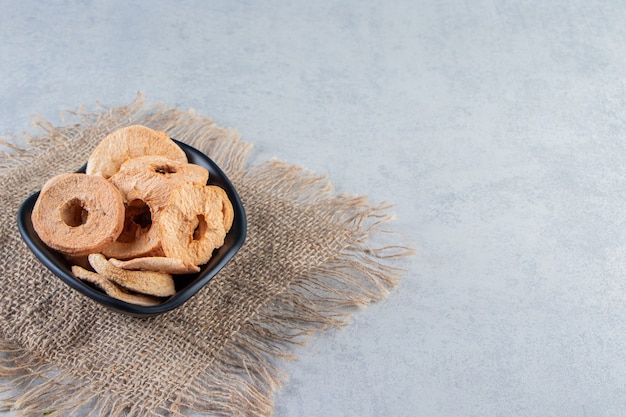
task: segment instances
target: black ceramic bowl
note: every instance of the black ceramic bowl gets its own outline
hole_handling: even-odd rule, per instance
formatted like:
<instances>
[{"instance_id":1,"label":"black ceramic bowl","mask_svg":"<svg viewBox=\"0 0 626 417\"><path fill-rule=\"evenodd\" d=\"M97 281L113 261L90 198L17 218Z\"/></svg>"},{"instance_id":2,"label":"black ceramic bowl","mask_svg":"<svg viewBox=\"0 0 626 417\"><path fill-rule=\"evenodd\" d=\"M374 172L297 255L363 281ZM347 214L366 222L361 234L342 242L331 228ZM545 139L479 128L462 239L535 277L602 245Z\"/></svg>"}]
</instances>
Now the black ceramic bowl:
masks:
<instances>
[{"instance_id":1,"label":"black ceramic bowl","mask_svg":"<svg viewBox=\"0 0 626 417\"><path fill-rule=\"evenodd\" d=\"M234 220L231 228L226 236L224 245L216 250L207 264L200 266L200 272L192 274L175 275L176 294L164 300L159 306L141 306L128 303L112 298L96 287L77 278L71 272L71 265L62 254L50 248L42 242L34 230L31 219L31 212L40 192L34 193L23 202L18 212L18 228L26 244L41 262L69 286L90 298L118 312L136 316L150 316L167 312L181 305L200 290L205 285L225 266L242 246L246 237L247 221L242 202L230 181L222 170L209 158L195 148L175 140L178 145L184 150L190 163L199 165L209 170L209 179L208 184L220 186L225 190L234 207ZM85 172L85 165L76 172Z\"/></svg>"}]
</instances>

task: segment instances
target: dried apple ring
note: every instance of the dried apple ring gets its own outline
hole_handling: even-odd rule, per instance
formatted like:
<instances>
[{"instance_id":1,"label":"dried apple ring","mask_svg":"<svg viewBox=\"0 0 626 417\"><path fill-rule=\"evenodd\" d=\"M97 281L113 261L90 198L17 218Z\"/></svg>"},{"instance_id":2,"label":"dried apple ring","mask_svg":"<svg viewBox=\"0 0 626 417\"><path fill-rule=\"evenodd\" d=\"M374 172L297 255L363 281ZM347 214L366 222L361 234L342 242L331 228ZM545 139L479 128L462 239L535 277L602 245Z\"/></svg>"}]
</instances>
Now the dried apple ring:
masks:
<instances>
[{"instance_id":1,"label":"dried apple ring","mask_svg":"<svg viewBox=\"0 0 626 417\"><path fill-rule=\"evenodd\" d=\"M125 209L123 229L116 240L101 251L105 256L121 259L128 259L136 257L155 256L163 256L163 251L161 245L161 240L160 231L155 222L158 217L158 212L148 202L141 199L133 199L125 203Z\"/></svg>"},{"instance_id":2,"label":"dried apple ring","mask_svg":"<svg viewBox=\"0 0 626 417\"><path fill-rule=\"evenodd\" d=\"M162 238L161 242L163 250L166 256L179 259L187 263L198 265L204 264L211 258L213 250L223 245L226 232L224 225L223 206L223 198L214 187L188 183L184 183L175 188L170 195L169 203L160 215L158 223Z\"/></svg>"},{"instance_id":3,"label":"dried apple ring","mask_svg":"<svg viewBox=\"0 0 626 417\"><path fill-rule=\"evenodd\" d=\"M159 155L148 155L131 159L127 161L120 166L120 171L130 171L136 174L140 174L146 170L150 174L157 174L173 184L177 184L186 181L202 184L203 185L207 183L209 177L209 173L207 169L199 165L173 160L165 156Z\"/></svg>"},{"instance_id":4,"label":"dried apple ring","mask_svg":"<svg viewBox=\"0 0 626 417\"><path fill-rule=\"evenodd\" d=\"M167 204L171 190L184 182L192 182L205 185L210 173L204 168L198 165L174 161L162 156L145 156L132 159L123 164L118 172L109 179L122 193L128 202L139 198L151 207L153 212L158 212Z\"/></svg>"},{"instance_id":5,"label":"dried apple ring","mask_svg":"<svg viewBox=\"0 0 626 417\"><path fill-rule=\"evenodd\" d=\"M117 172L122 164L130 159L146 155L163 155L172 160L183 163L187 162L186 153L164 132L155 130L139 125L133 125L116 130L101 140L89 157L87 162L86 173L92 175L98 175L108 179Z\"/></svg>"},{"instance_id":6,"label":"dried apple ring","mask_svg":"<svg viewBox=\"0 0 626 417\"><path fill-rule=\"evenodd\" d=\"M56 176L45 183L33 208L32 217L33 227L43 242L50 247L66 254L74 256L79 256L101 251L115 241L122 231L124 223L124 211L123 197L119 190L110 182L100 177L87 175L79 173L69 173Z\"/></svg>"}]
</instances>

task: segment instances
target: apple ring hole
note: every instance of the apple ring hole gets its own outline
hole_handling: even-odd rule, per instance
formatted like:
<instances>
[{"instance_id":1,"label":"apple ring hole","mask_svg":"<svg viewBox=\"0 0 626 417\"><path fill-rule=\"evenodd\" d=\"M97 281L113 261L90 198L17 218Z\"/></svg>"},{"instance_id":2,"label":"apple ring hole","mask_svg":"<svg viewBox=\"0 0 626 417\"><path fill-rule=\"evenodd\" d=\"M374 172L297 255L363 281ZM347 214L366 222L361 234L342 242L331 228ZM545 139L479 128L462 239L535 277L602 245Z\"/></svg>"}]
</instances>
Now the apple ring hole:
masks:
<instances>
[{"instance_id":1,"label":"apple ring hole","mask_svg":"<svg viewBox=\"0 0 626 417\"><path fill-rule=\"evenodd\" d=\"M194 230L193 234L192 236L193 240L201 240L205 235L208 229L208 225L203 214L198 214L197 217L198 223Z\"/></svg>"},{"instance_id":2,"label":"apple ring hole","mask_svg":"<svg viewBox=\"0 0 626 417\"><path fill-rule=\"evenodd\" d=\"M88 218L89 212L84 206L84 202L77 198L73 198L64 204L60 211L60 215L63 222L68 226L73 227L77 227L82 225L86 223Z\"/></svg>"},{"instance_id":3,"label":"apple ring hole","mask_svg":"<svg viewBox=\"0 0 626 417\"><path fill-rule=\"evenodd\" d=\"M176 167L167 164L163 165L155 166L154 169L155 172L163 175L176 173L178 170Z\"/></svg>"},{"instance_id":4,"label":"apple ring hole","mask_svg":"<svg viewBox=\"0 0 626 417\"><path fill-rule=\"evenodd\" d=\"M123 230L116 241L123 243L129 243L134 241L141 235L146 234L152 225L152 218L150 208L145 202L139 199L135 199L127 203L126 208L125 221Z\"/></svg>"}]
</instances>

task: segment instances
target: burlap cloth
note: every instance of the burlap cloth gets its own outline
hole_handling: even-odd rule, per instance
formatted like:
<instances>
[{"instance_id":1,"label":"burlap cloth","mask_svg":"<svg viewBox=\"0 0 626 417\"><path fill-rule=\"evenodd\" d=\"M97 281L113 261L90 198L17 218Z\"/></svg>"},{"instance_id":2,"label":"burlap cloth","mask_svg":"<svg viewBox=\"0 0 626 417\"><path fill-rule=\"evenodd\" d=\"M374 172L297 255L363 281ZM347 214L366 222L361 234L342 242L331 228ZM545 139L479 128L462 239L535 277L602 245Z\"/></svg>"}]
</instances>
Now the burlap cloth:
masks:
<instances>
[{"instance_id":1,"label":"burlap cloth","mask_svg":"<svg viewBox=\"0 0 626 417\"><path fill-rule=\"evenodd\" d=\"M208 118L158 103L148 105L141 95L127 105L111 108L100 105L88 112L83 109L65 112L60 128L40 119L35 119L36 132L29 134L29 149L15 147L0 158L1 187L0 244L0 351L2 355L0 374L5 390L4 409L15 409L26 415L100 415L105 416L187 415L192 410L226 416L265 416L273 414L273 393L286 376L279 369L281 361L292 356L292 345L304 343L310 334L328 327L344 325L354 308L382 298L395 283L400 272L389 259L407 254L405 247L370 248L370 234L390 217L388 205L371 206L363 196L333 195L329 182L304 170L274 160L246 167L246 157L251 145L240 141L237 131L221 128ZM223 168L242 197L248 218L248 238L239 253L205 288L178 309L156 317L136 318L116 313L75 292L38 262L21 240L16 224L16 213L21 202L53 175L73 171L82 165L98 141L115 128L137 123L158 129L205 152Z\"/></svg>"}]
</instances>

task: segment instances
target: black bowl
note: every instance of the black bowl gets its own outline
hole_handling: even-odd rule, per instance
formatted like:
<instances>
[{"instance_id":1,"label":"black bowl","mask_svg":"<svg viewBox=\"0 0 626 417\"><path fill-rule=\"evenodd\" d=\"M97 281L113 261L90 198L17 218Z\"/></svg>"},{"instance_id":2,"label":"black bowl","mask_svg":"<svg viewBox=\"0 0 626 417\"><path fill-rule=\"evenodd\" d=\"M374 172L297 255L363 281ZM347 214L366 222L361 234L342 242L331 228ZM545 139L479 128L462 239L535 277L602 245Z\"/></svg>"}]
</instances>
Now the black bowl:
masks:
<instances>
[{"instance_id":1,"label":"black bowl","mask_svg":"<svg viewBox=\"0 0 626 417\"><path fill-rule=\"evenodd\" d=\"M33 207L38 197L39 192L34 193L23 202L18 212L18 227L22 237L29 248L40 261L64 282L74 289L100 303L118 312L136 316L150 316L164 313L180 306L196 293L205 285L228 263L243 244L246 237L247 221L243 205L237 193L229 179L216 163L195 148L175 140L178 145L184 150L190 163L199 165L209 170L209 179L208 184L217 185L224 189L233 205L234 211L234 218L232 226L225 238L224 245L216 250L207 264L200 266L201 272L175 276L176 293L156 306L141 306L129 303L112 298L96 287L77 278L71 273L71 265L62 254L50 248L40 240L32 225L31 216ZM86 165L82 166L77 172L84 172Z\"/></svg>"}]
</instances>

